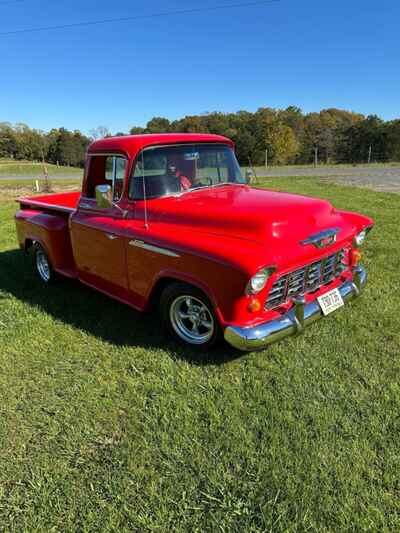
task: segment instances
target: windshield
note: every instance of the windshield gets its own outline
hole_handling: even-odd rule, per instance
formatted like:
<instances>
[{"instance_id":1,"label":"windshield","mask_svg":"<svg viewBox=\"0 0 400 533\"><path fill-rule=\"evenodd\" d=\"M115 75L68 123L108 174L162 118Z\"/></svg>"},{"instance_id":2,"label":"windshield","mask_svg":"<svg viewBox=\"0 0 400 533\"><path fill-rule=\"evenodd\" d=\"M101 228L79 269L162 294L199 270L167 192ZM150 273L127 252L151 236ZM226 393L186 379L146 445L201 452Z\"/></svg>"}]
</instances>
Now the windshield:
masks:
<instances>
[{"instance_id":1,"label":"windshield","mask_svg":"<svg viewBox=\"0 0 400 533\"><path fill-rule=\"evenodd\" d=\"M133 199L143 199L143 185L145 184L146 198L156 198L184 193L198 188L213 187L224 184L244 184L245 182L233 150L229 146L221 144L191 144L189 145L174 145L162 147L152 147L144 149L139 155L134 169L130 179L129 192L129 197Z\"/></svg>"}]
</instances>

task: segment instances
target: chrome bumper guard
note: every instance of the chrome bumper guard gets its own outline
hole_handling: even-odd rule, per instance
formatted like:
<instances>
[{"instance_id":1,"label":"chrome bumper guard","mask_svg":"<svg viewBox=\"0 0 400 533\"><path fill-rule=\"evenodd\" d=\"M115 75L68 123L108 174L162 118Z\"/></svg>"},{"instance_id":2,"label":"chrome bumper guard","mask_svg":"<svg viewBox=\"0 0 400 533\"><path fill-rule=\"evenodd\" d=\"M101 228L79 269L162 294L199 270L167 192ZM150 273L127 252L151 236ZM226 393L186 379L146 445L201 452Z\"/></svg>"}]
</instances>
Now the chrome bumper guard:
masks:
<instances>
[{"instance_id":1,"label":"chrome bumper guard","mask_svg":"<svg viewBox=\"0 0 400 533\"><path fill-rule=\"evenodd\" d=\"M243 328L234 326L228 326L225 330L224 334L225 340L235 348L244 351L252 351L262 349L269 345L286 337L297 334L302 332L305 327L319 319L323 316L319 303L315 300L307 304L303 298L298 298L294 303L294 307L280 318L266 322L254 327ZM367 275L365 268L360 265L353 270L353 280L345 282L338 287L342 297L345 302L355 297L359 296L366 283Z\"/></svg>"}]
</instances>

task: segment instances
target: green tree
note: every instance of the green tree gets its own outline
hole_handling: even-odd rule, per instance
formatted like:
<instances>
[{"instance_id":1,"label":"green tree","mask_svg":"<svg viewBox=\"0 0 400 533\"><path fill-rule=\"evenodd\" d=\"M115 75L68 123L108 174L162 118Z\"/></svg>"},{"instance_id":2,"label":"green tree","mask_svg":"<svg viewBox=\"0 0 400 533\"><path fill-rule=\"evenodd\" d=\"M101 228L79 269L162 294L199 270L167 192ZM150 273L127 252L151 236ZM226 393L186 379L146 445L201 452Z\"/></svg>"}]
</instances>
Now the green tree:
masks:
<instances>
[{"instance_id":1,"label":"green tree","mask_svg":"<svg viewBox=\"0 0 400 533\"><path fill-rule=\"evenodd\" d=\"M52 131L48 134L49 146L48 155L49 161L55 164L70 166L83 166L84 164L86 150L90 142L90 139L83 135L78 130L71 132L64 128L50 130Z\"/></svg>"},{"instance_id":2,"label":"green tree","mask_svg":"<svg viewBox=\"0 0 400 533\"><path fill-rule=\"evenodd\" d=\"M18 148L15 133L10 123L4 122L0 124L0 157L15 158L17 154Z\"/></svg>"},{"instance_id":3,"label":"green tree","mask_svg":"<svg viewBox=\"0 0 400 533\"><path fill-rule=\"evenodd\" d=\"M291 127L287 126L278 120L269 130L267 138L267 147L271 155L272 162L275 164L286 164L294 161L295 158L298 153L299 147L296 137Z\"/></svg>"},{"instance_id":4,"label":"green tree","mask_svg":"<svg viewBox=\"0 0 400 533\"><path fill-rule=\"evenodd\" d=\"M386 160L387 156L387 134L384 121L375 115L370 115L361 121L357 122L345 130L343 132L340 143L340 151L345 161L356 163L365 163L369 158L369 154L371 154L371 161L377 161Z\"/></svg>"},{"instance_id":5,"label":"green tree","mask_svg":"<svg viewBox=\"0 0 400 533\"><path fill-rule=\"evenodd\" d=\"M204 124L201 116L186 116L179 120L172 122L170 126L170 130L176 132L188 132L192 133L209 132Z\"/></svg>"},{"instance_id":6,"label":"green tree","mask_svg":"<svg viewBox=\"0 0 400 533\"><path fill-rule=\"evenodd\" d=\"M164 133L169 132L170 126L170 122L168 119L161 117L154 117L147 123L146 128L146 132L149 133Z\"/></svg>"},{"instance_id":7,"label":"green tree","mask_svg":"<svg viewBox=\"0 0 400 533\"><path fill-rule=\"evenodd\" d=\"M265 162L266 149L268 152L268 159L271 164L285 164L293 161L298 153L299 145L293 129L282 121L279 112L270 108L260 108L256 114L256 129L255 133L256 137L255 163L262 164Z\"/></svg>"},{"instance_id":8,"label":"green tree","mask_svg":"<svg viewBox=\"0 0 400 533\"><path fill-rule=\"evenodd\" d=\"M394 161L400 161L400 119L396 119L385 124L385 133L386 155L389 160Z\"/></svg>"},{"instance_id":9,"label":"green tree","mask_svg":"<svg viewBox=\"0 0 400 533\"><path fill-rule=\"evenodd\" d=\"M130 129L130 134L133 135L137 135L145 133L145 128L137 126L135 126Z\"/></svg>"}]
</instances>

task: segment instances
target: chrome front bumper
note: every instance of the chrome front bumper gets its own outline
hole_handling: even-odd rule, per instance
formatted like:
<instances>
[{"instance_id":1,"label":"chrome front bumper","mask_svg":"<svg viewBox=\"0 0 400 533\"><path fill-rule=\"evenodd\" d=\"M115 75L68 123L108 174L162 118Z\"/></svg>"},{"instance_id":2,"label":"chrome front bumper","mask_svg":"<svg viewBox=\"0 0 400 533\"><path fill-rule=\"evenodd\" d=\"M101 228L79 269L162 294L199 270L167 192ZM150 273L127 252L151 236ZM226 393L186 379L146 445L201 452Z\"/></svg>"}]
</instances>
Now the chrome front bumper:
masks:
<instances>
[{"instance_id":1,"label":"chrome front bumper","mask_svg":"<svg viewBox=\"0 0 400 533\"><path fill-rule=\"evenodd\" d=\"M294 307L288 312L277 319L266 322L254 327L243 328L234 326L229 326L225 329L224 336L226 341L234 347L243 351L250 351L262 349L269 345L286 337L300 333L305 327L317 320L323 316L320 306L317 300L311 302L306 304L304 299L299 299L294 302ZM365 268L360 265L353 270L353 280L345 282L338 287L342 297L345 302L359 295L366 283L367 275Z\"/></svg>"}]
</instances>

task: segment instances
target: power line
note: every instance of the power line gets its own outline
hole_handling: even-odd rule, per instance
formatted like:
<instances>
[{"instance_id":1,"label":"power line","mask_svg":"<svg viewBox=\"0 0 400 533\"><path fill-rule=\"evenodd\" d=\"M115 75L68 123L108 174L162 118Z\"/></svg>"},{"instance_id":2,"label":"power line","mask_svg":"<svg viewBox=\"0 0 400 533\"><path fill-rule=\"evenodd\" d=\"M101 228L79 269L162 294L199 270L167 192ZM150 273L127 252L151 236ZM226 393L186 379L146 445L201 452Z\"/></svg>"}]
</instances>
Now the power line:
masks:
<instances>
[{"instance_id":1,"label":"power line","mask_svg":"<svg viewBox=\"0 0 400 533\"><path fill-rule=\"evenodd\" d=\"M216 6L178 10L167 11L145 15L140 15L91 21L86 21L67 24L42 27L37 27L15 30L4 32L0 32L0 36L4 36L17 34L38 32L50 30L59 30L85 26L91 26L116 22L121 22L142 19L148 19L167 16L184 15L207 11L211 11L245 7L250 7L275 3L280 2L280 0L261 0L252 2L228 4ZM22 0L13 0L16 1L24 1Z\"/></svg>"}]
</instances>

